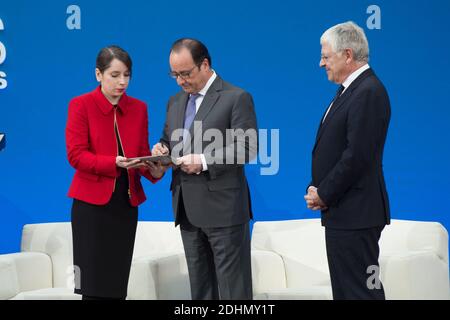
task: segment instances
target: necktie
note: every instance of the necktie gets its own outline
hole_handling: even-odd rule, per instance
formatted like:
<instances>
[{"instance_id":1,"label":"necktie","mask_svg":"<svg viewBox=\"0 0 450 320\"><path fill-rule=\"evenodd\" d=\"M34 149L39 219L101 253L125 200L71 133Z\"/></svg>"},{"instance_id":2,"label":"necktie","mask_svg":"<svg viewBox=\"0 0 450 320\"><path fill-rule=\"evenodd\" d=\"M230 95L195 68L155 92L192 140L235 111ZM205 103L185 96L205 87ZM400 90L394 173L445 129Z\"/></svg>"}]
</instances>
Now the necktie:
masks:
<instances>
[{"instance_id":1,"label":"necktie","mask_svg":"<svg viewBox=\"0 0 450 320\"><path fill-rule=\"evenodd\" d=\"M201 95L199 94L191 94L188 101L185 113L184 128L185 129L183 133L183 141L185 141L186 136L191 126L196 114L196 105L195 103L196 99Z\"/></svg>"},{"instance_id":2,"label":"necktie","mask_svg":"<svg viewBox=\"0 0 450 320\"><path fill-rule=\"evenodd\" d=\"M341 84L337 91L335 96L330 105L324 117L323 116L322 124L325 120L325 119L330 111L333 105L340 96L345 89L346 88L342 85Z\"/></svg>"},{"instance_id":3,"label":"necktie","mask_svg":"<svg viewBox=\"0 0 450 320\"><path fill-rule=\"evenodd\" d=\"M339 86L341 87L339 87L333 100L333 104L336 101L345 89L346 88L342 85Z\"/></svg>"}]
</instances>

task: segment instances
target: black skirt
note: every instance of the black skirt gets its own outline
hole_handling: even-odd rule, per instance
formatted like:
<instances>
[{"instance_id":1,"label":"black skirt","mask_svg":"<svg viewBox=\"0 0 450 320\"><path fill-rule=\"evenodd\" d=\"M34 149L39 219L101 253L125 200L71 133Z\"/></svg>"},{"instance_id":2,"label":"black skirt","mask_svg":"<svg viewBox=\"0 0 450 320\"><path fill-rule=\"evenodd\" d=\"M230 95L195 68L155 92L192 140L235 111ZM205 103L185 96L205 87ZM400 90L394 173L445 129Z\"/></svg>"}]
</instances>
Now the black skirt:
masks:
<instances>
[{"instance_id":1,"label":"black skirt","mask_svg":"<svg viewBox=\"0 0 450 320\"><path fill-rule=\"evenodd\" d=\"M72 209L73 256L75 271L75 293L90 296L113 298L125 298L127 294L127 289L135 238L138 216L138 208L130 205L128 193L128 182L127 171L123 170L116 182L115 190L110 201L105 205L95 205L74 199Z\"/></svg>"}]
</instances>

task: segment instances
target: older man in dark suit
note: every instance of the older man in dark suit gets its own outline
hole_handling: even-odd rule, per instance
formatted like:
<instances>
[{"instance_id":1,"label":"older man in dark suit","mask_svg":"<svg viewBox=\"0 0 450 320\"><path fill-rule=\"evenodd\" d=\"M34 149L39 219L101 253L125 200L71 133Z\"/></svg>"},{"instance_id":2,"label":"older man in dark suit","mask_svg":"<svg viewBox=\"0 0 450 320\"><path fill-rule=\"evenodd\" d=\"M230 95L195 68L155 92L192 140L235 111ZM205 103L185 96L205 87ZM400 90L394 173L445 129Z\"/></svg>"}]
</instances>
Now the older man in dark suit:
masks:
<instances>
[{"instance_id":1,"label":"older man in dark suit","mask_svg":"<svg viewBox=\"0 0 450 320\"><path fill-rule=\"evenodd\" d=\"M199 40L183 38L177 41L172 46L169 59L171 70L170 74L183 90L169 99L165 126L160 143L154 146L152 153L156 155L169 153L176 158L179 166L173 169L171 186L175 221L180 226L188 267L192 295L192 299L252 299L252 281L251 274L249 220L252 216L249 190L244 171L244 164L256 157L257 148L256 119L252 97L249 93L222 80L211 68L211 58L206 47Z\"/></svg>"},{"instance_id":2,"label":"older man in dark suit","mask_svg":"<svg viewBox=\"0 0 450 320\"><path fill-rule=\"evenodd\" d=\"M320 66L325 68L329 80L340 85L338 92L322 118L318 131L312 155L312 181L308 187L305 198L308 208L322 211L322 224L325 228L327 253L333 294L334 299L385 299L384 290L379 278L379 247L378 242L385 225L390 223L389 203L382 168L383 151L390 119L390 102L385 88L368 64L369 54L368 42L363 30L351 21L329 28L321 37L322 48Z\"/></svg>"}]
</instances>

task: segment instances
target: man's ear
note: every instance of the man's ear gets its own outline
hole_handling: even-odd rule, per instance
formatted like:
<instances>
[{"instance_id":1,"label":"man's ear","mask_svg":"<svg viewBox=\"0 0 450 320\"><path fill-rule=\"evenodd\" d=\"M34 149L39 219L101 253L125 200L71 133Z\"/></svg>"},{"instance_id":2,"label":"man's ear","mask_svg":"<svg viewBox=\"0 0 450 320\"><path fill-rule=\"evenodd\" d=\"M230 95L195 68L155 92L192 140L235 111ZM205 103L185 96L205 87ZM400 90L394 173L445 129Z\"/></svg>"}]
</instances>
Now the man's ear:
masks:
<instances>
[{"instance_id":1,"label":"man's ear","mask_svg":"<svg viewBox=\"0 0 450 320\"><path fill-rule=\"evenodd\" d=\"M210 69L211 67L209 63L208 59L205 58L202 63L207 69Z\"/></svg>"},{"instance_id":2,"label":"man's ear","mask_svg":"<svg viewBox=\"0 0 450 320\"><path fill-rule=\"evenodd\" d=\"M354 62L354 57L353 50L350 48L348 48L344 50L344 53L346 57L346 64L350 64L353 60Z\"/></svg>"}]
</instances>

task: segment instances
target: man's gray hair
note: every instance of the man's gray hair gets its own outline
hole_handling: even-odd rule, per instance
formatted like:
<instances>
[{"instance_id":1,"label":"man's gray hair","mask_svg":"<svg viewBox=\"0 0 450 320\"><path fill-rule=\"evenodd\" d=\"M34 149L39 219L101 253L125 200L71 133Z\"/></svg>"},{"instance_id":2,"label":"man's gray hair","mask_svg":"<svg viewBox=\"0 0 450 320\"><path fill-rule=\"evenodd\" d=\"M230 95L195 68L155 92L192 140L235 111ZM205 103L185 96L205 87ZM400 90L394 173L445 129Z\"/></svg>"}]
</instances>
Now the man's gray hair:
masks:
<instances>
[{"instance_id":1,"label":"man's gray hair","mask_svg":"<svg viewBox=\"0 0 450 320\"><path fill-rule=\"evenodd\" d=\"M330 28L324 32L320 39L321 44L326 41L332 48L333 52L337 53L341 52L346 49L352 49L354 55L354 59L359 62L369 62L369 47L367 39L363 29L353 22L349 21L334 26Z\"/></svg>"}]
</instances>

